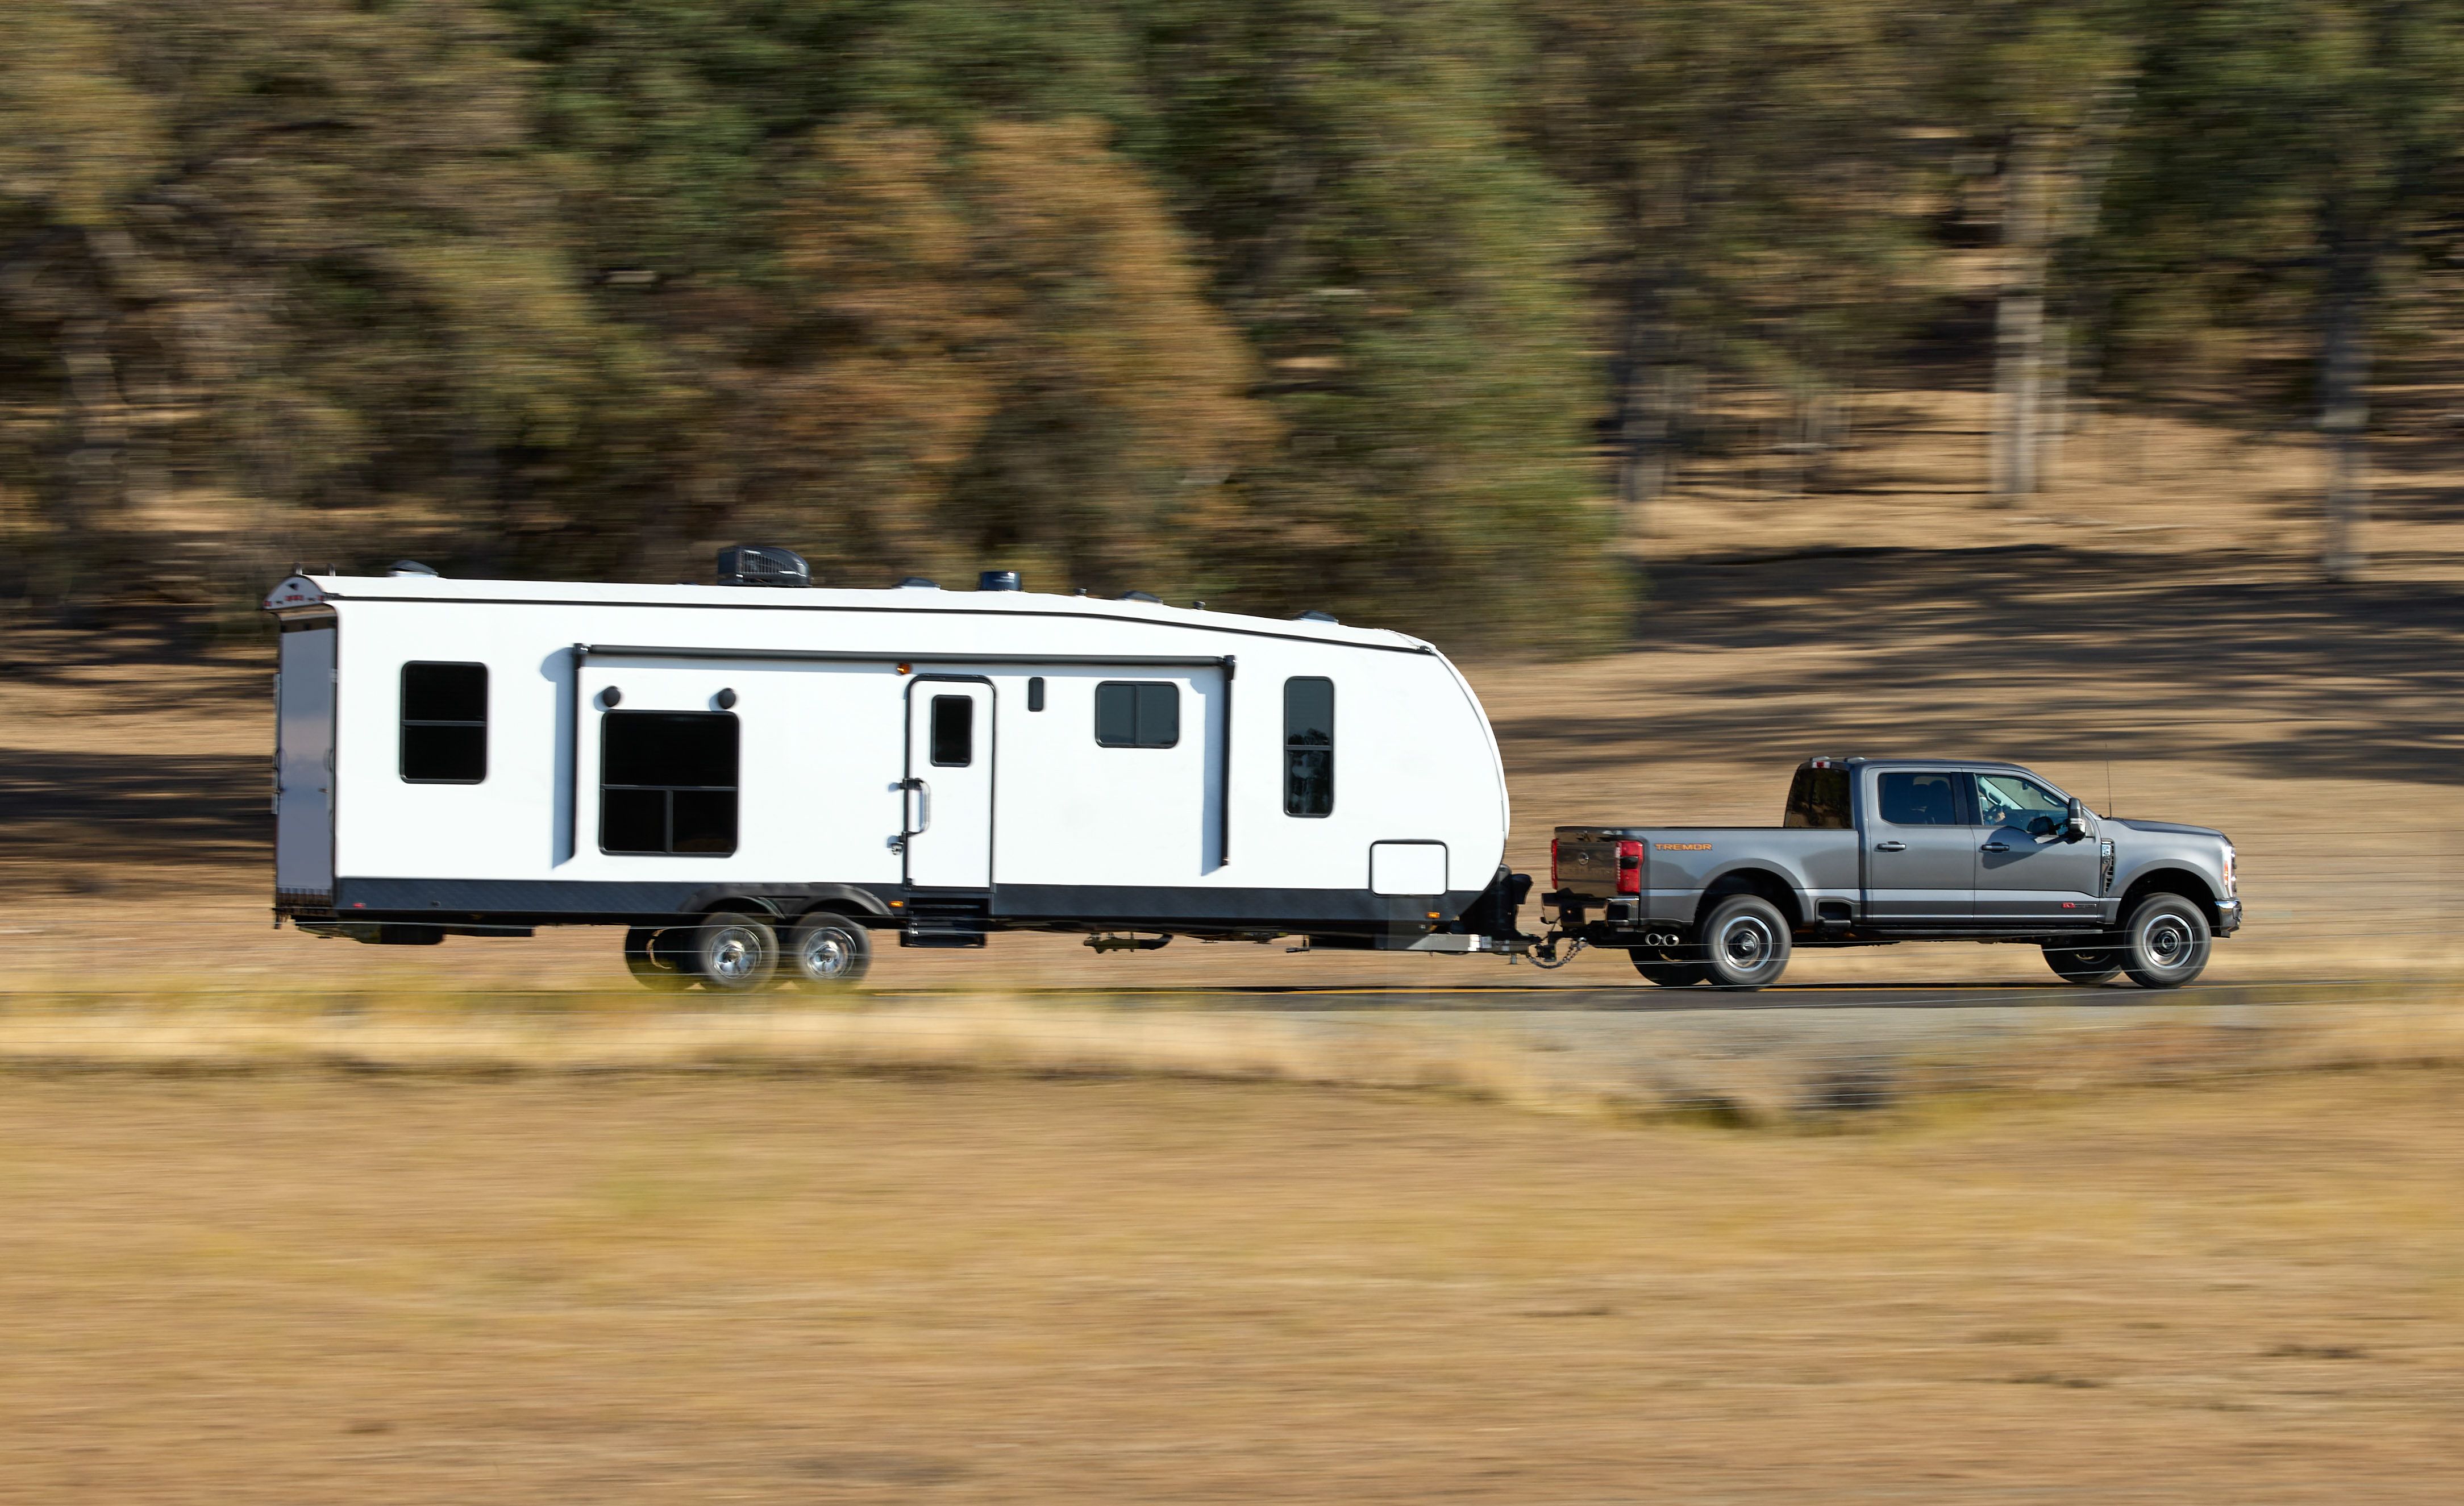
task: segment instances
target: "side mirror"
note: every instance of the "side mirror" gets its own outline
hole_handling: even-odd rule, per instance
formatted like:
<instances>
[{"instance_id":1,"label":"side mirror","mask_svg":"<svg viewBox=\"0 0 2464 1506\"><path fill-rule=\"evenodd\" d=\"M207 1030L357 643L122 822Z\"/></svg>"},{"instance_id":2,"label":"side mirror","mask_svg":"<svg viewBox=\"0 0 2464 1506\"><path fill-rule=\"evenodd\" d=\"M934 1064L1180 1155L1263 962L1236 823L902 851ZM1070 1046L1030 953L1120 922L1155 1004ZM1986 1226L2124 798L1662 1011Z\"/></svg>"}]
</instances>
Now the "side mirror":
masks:
<instances>
[{"instance_id":1,"label":"side mirror","mask_svg":"<svg viewBox=\"0 0 2464 1506\"><path fill-rule=\"evenodd\" d=\"M2078 797L2071 797L2068 802L2067 817L2062 833L2064 841L2077 842L2086 835L2084 806Z\"/></svg>"}]
</instances>

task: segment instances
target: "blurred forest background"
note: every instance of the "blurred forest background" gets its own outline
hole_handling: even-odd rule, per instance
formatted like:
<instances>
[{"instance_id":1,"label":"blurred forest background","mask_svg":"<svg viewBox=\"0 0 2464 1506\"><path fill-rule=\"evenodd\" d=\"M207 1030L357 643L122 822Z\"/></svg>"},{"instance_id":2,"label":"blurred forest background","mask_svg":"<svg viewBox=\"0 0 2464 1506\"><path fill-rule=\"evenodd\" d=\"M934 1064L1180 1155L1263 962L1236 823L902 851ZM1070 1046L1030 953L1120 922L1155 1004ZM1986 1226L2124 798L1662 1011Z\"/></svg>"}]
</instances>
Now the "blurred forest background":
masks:
<instances>
[{"instance_id":1,"label":"blurred forest background","mask_svg":"<svg viewBox=\"0 0 2464 1506\"><path fill-rule=\"evenodd\" d=\"M2392 362L2451 331L2464 279L2464 0L2151 0L1924 5L1813 0L12 0L0 19L0 593L40 613L132 593L236 614L296 559L367 570L410 552L452 574L704 580L713 544L749 539L799 547L825 585L1022 568L1033 588L1149 589L1259 612L1326 607L1472 645L1579 647L1623 631L1651 552L1641 520L1688 468L1748 454L1815 495L1866 392L1917 365L1991 394L1973 504L2008 508L2057 483L2080 405L2158 407L2255 432L2320 432L2319 563L2332 578L2359 568L2374 389Z\"/></svg>"}]
</instances>

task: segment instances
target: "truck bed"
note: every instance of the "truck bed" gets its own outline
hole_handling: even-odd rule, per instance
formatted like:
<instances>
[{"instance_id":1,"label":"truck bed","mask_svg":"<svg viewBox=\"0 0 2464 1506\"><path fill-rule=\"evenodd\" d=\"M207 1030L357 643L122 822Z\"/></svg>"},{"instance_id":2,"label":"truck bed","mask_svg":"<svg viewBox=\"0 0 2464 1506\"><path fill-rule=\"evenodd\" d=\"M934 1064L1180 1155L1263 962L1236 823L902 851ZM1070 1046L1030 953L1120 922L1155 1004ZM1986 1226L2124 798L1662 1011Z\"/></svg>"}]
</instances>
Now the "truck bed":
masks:
<instances>
[{"instance_id":1,"label":"truck bed","mask_svg":"<svg viewBox=\"0 0 2464 1506\"><path fill-rule=\"evenodd\" d=\"M1638 844L1642 861L1638 888L1642 895L1698 895L1728 869L1748 866L1778 872L1802 893L1853 891L1859 887L1859 836L1854 830L1773 827L1688 828L1588 826L1557 828L1555 889L1597 902L1633 891L1618 889L1620 844Z\"/></svg>"}]
</instances>

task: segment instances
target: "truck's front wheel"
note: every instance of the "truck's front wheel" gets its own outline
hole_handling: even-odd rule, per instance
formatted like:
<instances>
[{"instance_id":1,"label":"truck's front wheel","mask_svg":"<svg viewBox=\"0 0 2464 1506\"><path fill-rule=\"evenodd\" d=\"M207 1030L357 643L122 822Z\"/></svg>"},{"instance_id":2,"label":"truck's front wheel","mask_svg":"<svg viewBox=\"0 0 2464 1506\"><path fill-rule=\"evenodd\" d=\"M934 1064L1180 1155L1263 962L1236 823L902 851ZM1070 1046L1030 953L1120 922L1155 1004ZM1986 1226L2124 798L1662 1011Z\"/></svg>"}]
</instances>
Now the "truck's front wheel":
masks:
<instances>
[{"instance_id":1,"label":"truck's front wheel","mask_svg":"<svg viewBox=\"0 0 2464 1506\"><path fill-rule=\"evenodd\" d=\"M1638 947L1629 949L1631 957L1639 974L1650 983L1664 987L1681 987L1703 984L1709 976L1708 969L1698 963L1670 961L1661 949Z\"/></svg>"},{"instance_id":2,"label":"truck's front wheel","mask_svg":"<svg viewBox=\"0 0 2464 1506\"><path fill-rule=\"evenodd\" d=\"M1791 952L1790 926L1775 906L1755 895L1736 895L1721 902L1711 912L1702 928L1703 961L1711 984L1728 989L1752 989L1775 984L1785 970Z\"/></svg>"},{"instance_id":3,"label":"truck's front wheel","mask_svg":"<svg viewBox=\"0 0 2464 1506\"><path fill-rule=\"evenodd\" d=\"M2146 988L2170 988L2189 984L2205 969L2211 947L2211 931L2201 907L2176 894L2155 894L2138 903L2125 923L2123 965L2136 984Z\"/></svg>"}]
</instances>

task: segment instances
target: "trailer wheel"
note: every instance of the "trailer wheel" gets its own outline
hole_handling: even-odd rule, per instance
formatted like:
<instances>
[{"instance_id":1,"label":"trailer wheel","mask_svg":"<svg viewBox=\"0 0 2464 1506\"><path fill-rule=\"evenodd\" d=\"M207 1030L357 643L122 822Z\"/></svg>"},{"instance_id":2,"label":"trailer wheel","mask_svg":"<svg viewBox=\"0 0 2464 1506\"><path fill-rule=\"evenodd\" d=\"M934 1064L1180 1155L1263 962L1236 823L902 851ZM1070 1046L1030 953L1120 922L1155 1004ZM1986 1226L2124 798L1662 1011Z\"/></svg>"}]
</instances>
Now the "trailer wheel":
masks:
<instances>
[{"instance_id":1,"label":"trailer wheel","mask_svg":"<svg viewBox=\"0 0 2464 1506\"><path fill-rule=\"evenodd\" d=\"M1639 947L1630 949L1630 956L1639 973L1648 982L1663 987L1683 987L1704 983L1709 976L1709 970L1700 963L1670 961L1661 949Z\"/></svg>"},{"instance_id":2,"label":"trailer wheel","mask_svg":"<svg viewBox=\"0 0 2464 1506\"><path fill-rule=\"evenodd\" d=\"M627 930L624 943L625 963L633 978L645 986L657 991L682 991L690 988L693 981L693 975L677 965L673 941L663 947L658 942L671 934L654 928L635 927Z\"/></svg>"},{"instance_id":3,"label":"trailer wheel","mask_svg":"<svg viewBox=\"0 0 2464 1506\"><path fill-rule=\"evenodd\" d=\"M869 969L871 948L866 928L842 915L820 911L803 919L792 931L782 969L792 985L812 990L849 986L861 980Z\"/></svg>"},{"instance_id":4,"label":"trailer wheel","mask_svg":"<svg viewBox=\"0 0 2464 1506\"><path fill-rule=\"evenodd\" d=\"M742 913L721 912L710 915L695 933L693 953L693 970L706 987L736 993L751 992L768 984L776 975L780 960L777 935L768 924Z\"/></svg>"},{"instance_id":5,"label":"trailer wheel","mask_svg":"<svg viewBox=\"0 0 2464 1506\"><path fill-rule=\"evenodd\" d=\"M1749 990L1775 984L1786 968L1791 953L1791 932L1787 921L1771 902L1753 895L1734 895L1715 906L1701 929L1704 965L1712 984L1723 988Z\"/></svg>"},{"instance_id":6,"label":"trailer wheel","mask_svg":"<svg viewBox=\"0 0 2464 1506\"><path fill-rule=\"evenodd\" d=\"M2044 956L2052 970L2065 982L2081 986L2099 986L2118 976L2123 969L2123 954L2119 948L2081 948L2072 944L2048 942L2044 946Z\"/></svg>"},{"instance_id":7,"label":"trailer wheel","mask_svg":"<svg viewBox=\"0 0 2464 1506\"><path fill-rule=\"evenodd\" d=\"M2211 931L2201 908L2177 894L2162 893L2149 896L2135 908L2125 925L2123 965L2134 982L2145 988L2158 989L2177 987L2193 981L2204 970L2211 949Z\"/></svg>"}]
</instances>

